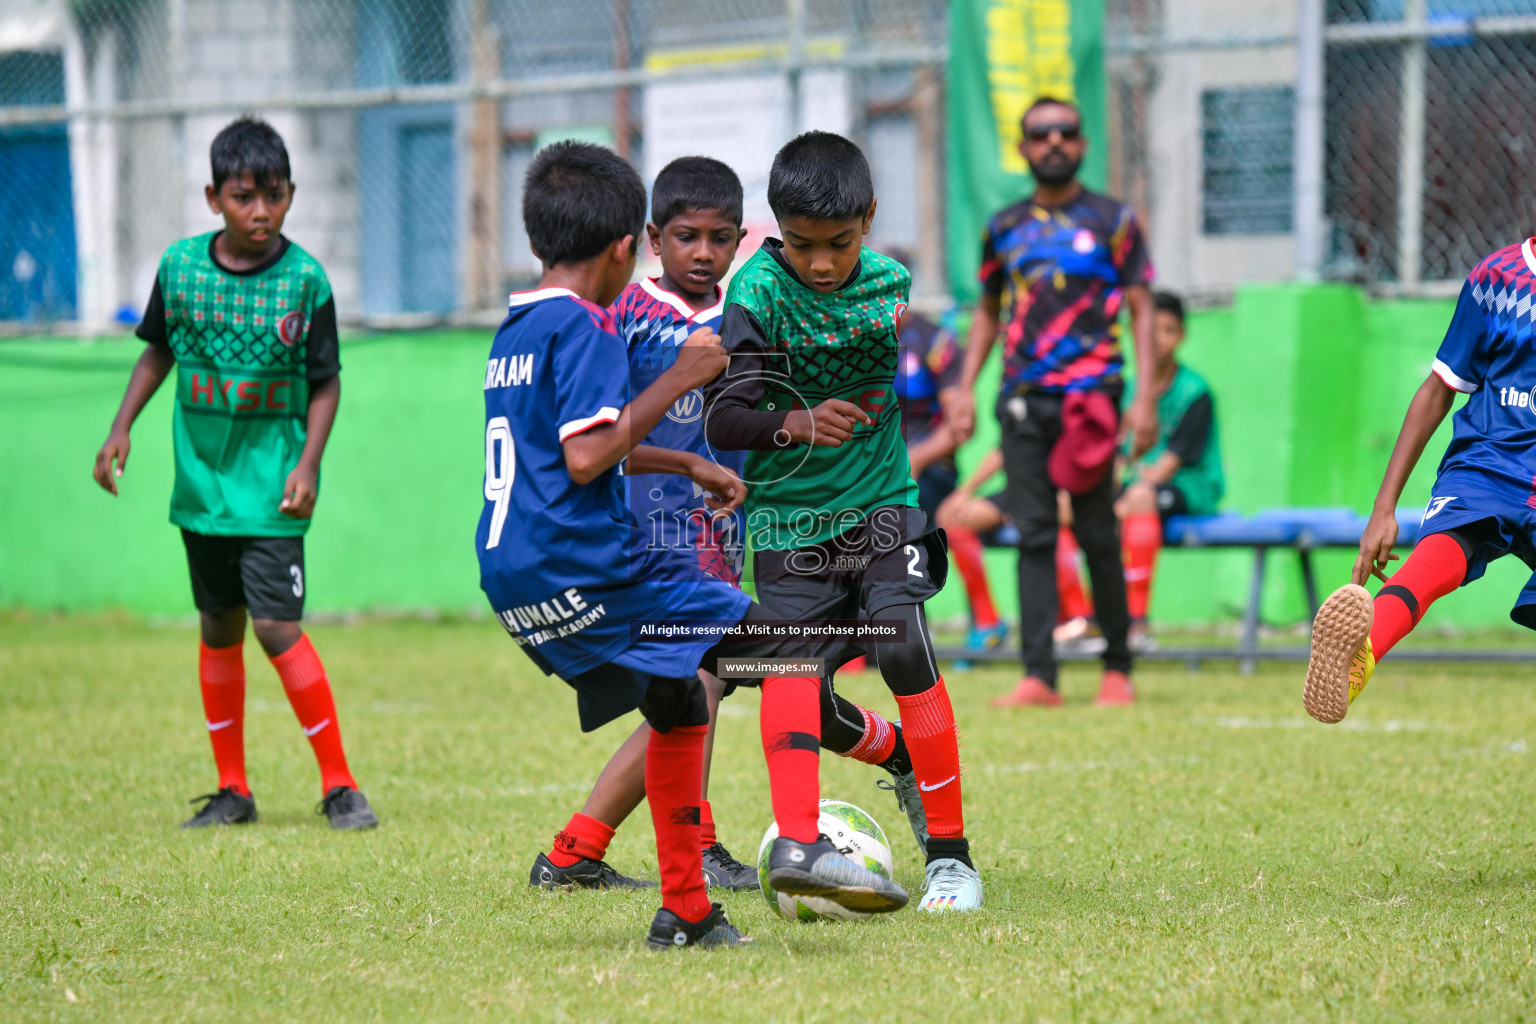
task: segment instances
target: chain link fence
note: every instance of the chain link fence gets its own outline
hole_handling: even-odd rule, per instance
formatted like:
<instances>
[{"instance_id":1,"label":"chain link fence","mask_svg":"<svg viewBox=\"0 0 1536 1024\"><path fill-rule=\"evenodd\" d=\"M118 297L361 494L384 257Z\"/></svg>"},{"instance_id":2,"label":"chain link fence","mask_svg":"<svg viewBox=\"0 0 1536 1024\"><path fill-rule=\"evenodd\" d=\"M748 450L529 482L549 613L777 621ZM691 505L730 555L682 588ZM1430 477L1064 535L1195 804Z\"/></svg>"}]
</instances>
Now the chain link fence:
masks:
<instances>
[{"instance_id":1,"label":"chain link fence","mask_svg":"<svg viewBox=\"0 0 1536 1024\"><path fill-rule=\"evenodd\" d=\"M538 274L519 217L521 174L538 146L565 136L602 141L630 157L649 180L670 157L699 151L727 159L745 178L750 245L771 229L764 193L771 153L796 130L817 126L851 134L869 151L882 201L872 243L910 256L920 296L936 303L949 289L944 276L944 82L949 5L941 0L229 0L0 0L0 331L99 330L135 321L163 249L173 239L218 226L202 197L209 140L236 113L257 111L286 135L299 193L286 232L320 258L331 274L344 320L378 326L494 320L508 291ZM1410 295L1449 291L1482 254L1536 229L1536 0L1104 0L1108 119L1109 188L1142 210L1164 282L1198 297L1221 298L1246 281L1334 278Z\"/></svg>"},{"instance_id":2,"label":"chain link fence","mask_svg":"<svg viewBox=\"0 0 1536 1024\"><path fill-rule=\"evenodd\" d=\"M1484 255L1536 230L1536 19L1536 0L1329 0L1326 35L1327 156L1328 212L1332 227L1332 270L1341 277L1394 282L1409 291L1426 282L1460 279Z\"/></svg>"},{"instance_id":3,"label":"chain link fence","mask_svg":"<svg viewBox=\"0 0 1536 1024\"><path fill-rule=\"evenodd\" d=\"M250 110L269 120L286 137L297 191L285 233L316 255L330 274L343 320L380 326L496 320L508 290L537 279L520 216L522 174L537 147L564 137L602 142L630 158L648 180L672 157L696 152L718 156L739 169L746 188L750 246L772 228L764 194L771 155L793 132L816 126L849 134L867 147L883 200L872 243L912 255L921 291L942 294L942 66L947 53L947 3L937 0L272 0L0 0L0 303L0 322L17 334L49 329L94 331L136 322L164 247L177 238L218 227L203 197L210 139L234 116Z\"/></svg>"},{"instance_id":4,"label":"chain link fence","mask_svg":"<svg viewBox=\"0 0 1536 1024\"><path fill-rule=\"evenodd\" d=\"M1360 282L1385 293L1436 294L1452 291L1479 258L1536 230L1536 0L1255 0L1238 5L1218 0L1108 0L1108 65L1113 154L1112 186L1135 201L1148 217L1164 277L1187 290L1221 297L1242 281L1327 278Z\"/></svg>"}]
</instances>

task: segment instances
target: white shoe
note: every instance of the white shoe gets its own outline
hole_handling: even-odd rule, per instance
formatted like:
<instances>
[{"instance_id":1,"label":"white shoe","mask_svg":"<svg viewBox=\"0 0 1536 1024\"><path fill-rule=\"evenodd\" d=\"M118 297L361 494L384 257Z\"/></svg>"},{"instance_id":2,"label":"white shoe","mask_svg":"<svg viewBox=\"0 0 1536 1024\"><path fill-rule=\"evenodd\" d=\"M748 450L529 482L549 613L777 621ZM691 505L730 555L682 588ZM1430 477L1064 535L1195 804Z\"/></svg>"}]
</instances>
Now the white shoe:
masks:
<instances>
[{"instance_id":1,"label":"white shoe","mask_svg":"<svg viewBox=\"0 0 1536 1024\"><path fill-rule=\"evenodd\" d=\"M925 874L924 891L918 903L918 909L931 912L968 911L979 909L983 902L982 882L978 871L957 859L943 858L928 863Z\"/></svg>"}]
</instances>

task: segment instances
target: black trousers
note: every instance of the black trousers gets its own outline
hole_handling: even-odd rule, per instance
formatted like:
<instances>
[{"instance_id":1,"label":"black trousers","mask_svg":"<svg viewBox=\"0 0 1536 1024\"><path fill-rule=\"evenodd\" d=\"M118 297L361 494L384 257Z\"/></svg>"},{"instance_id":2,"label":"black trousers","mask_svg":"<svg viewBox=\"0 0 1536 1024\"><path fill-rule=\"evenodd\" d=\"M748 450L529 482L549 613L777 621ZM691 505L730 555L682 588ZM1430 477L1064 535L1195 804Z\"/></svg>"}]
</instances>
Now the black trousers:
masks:
<instances>
[{"instance_id":1,"label":"black trousers","mask_svg":"<svg viewBox=\"0 0 1536 1024\"><path fill-rule=\"evenodd\" d=\"M1054 562L1059 524L1056 488L1048 476L1049 453L1062 432L1061 413L1064 395L1034 392L1001 396L997 408L1007 483L999 504L1012 518L1020 534L1018 570L1021 648L1025 672L1055 687L1058 673L1051 635L1059 615ZM1129 621L1118 525L1114 509L1116 490L1112 472L1108 473L1090 493L1072 496L1073 529L1087 561L1097 617L1107 643L1103 659L1106 670L1131 671L1132 661L1128 643ZM1119 408L1119 388L1110 395Z\"/></svg>"}]
</instances>

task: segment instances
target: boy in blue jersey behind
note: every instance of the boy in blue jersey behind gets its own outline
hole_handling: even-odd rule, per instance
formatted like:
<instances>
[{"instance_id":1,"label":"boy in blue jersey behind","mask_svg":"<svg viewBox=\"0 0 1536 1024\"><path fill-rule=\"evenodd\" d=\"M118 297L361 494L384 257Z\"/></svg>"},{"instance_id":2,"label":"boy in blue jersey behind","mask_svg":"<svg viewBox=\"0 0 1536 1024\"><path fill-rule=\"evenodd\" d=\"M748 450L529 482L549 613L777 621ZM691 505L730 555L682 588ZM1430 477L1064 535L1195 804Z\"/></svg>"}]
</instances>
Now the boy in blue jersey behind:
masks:
<instances>
[{"instance_id":1,"label":"boy in blue jersey behind","mask_svg":"<svg viewBox=\"0 0 1536 1024\"><path fill-rule=\"evenodd\" d=\"M1308 713L1322 722L1339 722L1371 677L1380 658L1418 624L1432 602L1481 577L1491 561L1511 553L1536 570L1536 357L1536 237L1494 252L1475 267L1463 287L1450 325L1427 377L1410 404L1364 533L1351 582L1331 595L1317 613L1303 701ZM1385 575L1399 533L1395 506L1426 444L1447 415L1458 392L1469 398L1453 420L1453 433L1424 514L1419 541L1402 568L1389 579ZM1517 623L1536 630L1536 578L1534 574L1519 594L1509 617ZM1385 581L1373 601L1362 585L1373 575Z\"/></svg>"},{"instance_id":2,"label":"boy in blue jersey behind","mask_svg":"<svg viewBox=\"0 0 1536 1024\"><path fill-rule=\"evenodd\" d=\"M662 275L630 284L611 307L615 327L628 349L632 393L639 393L657 382L673 366L686 339L700 327L717 328L724 301L719 283L728 272L742 238L743 189L736 173L722 162L704 157L682 157L665 166L653 185L652 220L645 226L652 252L661 259ZM538 854L530 874L530 884L541 887L630 888L649 886L616 871L603 860L615 831L645 797L644 764L651 728L642 723L609 760L584 805L556 836L550 851ZM706 505L701 488L685 475L661 473L626 474L627 502L647 546L671 548L696 559L701 570L727 583L740 584L745 540L739 510L722 517ZM758 888L757 867L738 862L718 839L707 793L717 708L726 686L707 671L701 674L710 711L703 756L704 795L700 805L704 873L709 885L735 890ZM701 391L695 387L676 401L646 438L645 444L698 455L741 477L744 452L712 452L703 439Z\"/></svg>"},{"instance_id":3,"label":"boy in blue jersey behind","mask_svg":"<svg viewBox=\"0 0 1536 1024\"><path fill-rule=\"evenodd\" d=\"M476 534L482 588L512 638L546 674L557 674L576 690L582 729L591 730L638 707L652 729L646 746L644 781L656 833L662 900L646 941L655 948L741 944L745 939L706 897L700 839L703 745L710 713L698 669L714 670L724 654L756 659L797 654L784 641L727 639L737 625L769 618L740 591L700 570L697 559L649 544L626 505L619 462L632 474L673 473L690 477L713 512L733 512L746 496L743 482L709 458L641 444L678 400L716 377L728 361L713 331L702 327L687 338L671 367L631 400L627 353L607 309L634 273L636 242L645 218L645 189L629 164L603 147L566 141L538 153L525 178L523 215L531 246L545 267L538 290L513 295L487 364L484 504ZM874 912L897 910L908 902L902 888L849 862L817 831L819 716L816 678L763 679L761 726L773 805L781 836L769 861L769 883L779 891L828 898L846 907ZM668 642L652 636L650 626L688 623L688 637Z\"/></svg>"}]
</instances>

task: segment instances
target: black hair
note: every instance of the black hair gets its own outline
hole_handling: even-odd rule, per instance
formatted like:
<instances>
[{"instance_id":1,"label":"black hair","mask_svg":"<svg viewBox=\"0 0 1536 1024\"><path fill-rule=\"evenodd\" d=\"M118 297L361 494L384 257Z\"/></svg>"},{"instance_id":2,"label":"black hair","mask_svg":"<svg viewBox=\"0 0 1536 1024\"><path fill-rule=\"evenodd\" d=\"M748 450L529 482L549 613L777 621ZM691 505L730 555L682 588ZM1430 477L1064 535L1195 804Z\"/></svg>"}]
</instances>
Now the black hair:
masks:
<instances>
[{"instance_id":1,"label":"black hair","mask_svg":"<svg viewBox=\"0 0 1536 1024\"><path fill-rule=\"evenodd\" d=\"M250 172L257 188L269 189L291 181L291 171L288 153L281 135L266 122L252 115L245 115L230 123L214 138L210 150L212 182L216 192L226 180Z\"/></svg>"},{"instance_id":2,"label":"black hair","mask_svg":"<svg viewBox=\"0 0 1536 1024\"><path fill-rule=\"evenodd\" d=\"M798 136L783 146L775 156L769 176L768 202L777 220L792 216L841 221L863 218L875 197L869 163L858 146L842 136L822 131L809 131Z\"/></svg>"},{"instance_id":3,"label":"black hair","mask_svg":"<svg viewBox=\"0 0 1536 1024\"><path fill-rule=\"evenodd\" d=\"M635 235L636 245L645 225L646 193L638 173L625 159L601 145L574 141L560 141L545 147L535 155L525 175L522 213L531 246L546 268L562 263L574 263L593 258L624 235Z\"/></svg>"},{"instance_id":4,"label":"black hair","mask_svg":"<svg viewBox=\"0 0 1536 1024\"><path fill-rule=\"evenodd\" d=\"M1050 95L1042 95L1034 100L1021 116L1020 121L1021 127L1030 115L1037 109L1048 106L1061 106L1072 110L1076 115L1080 125L1082 120L1081 108L1075 102Z\"/></svg>"},{"instance_id":5,"label":"black hair","mask_svg":"<svg viewBox=\"0 0 1536 1024\"><path fill-rule=\"evenodd\" d=\"M1153 296L1154 311L1167 313L1175 317L1182 327L1185 322L1185 306L1183 300L1176 294L1165 291L1156 291Z\"/></svg>"},{"instance_id":6,"label":"black hair","mask_svg":"<svg viewBox=\"0 0 1536 1024\"><path fill-rule=\"evenodd\" d=\"M674 218L690 210L714 210L740 227L743 219L743 188L737 173L720 160L701 156L685 156L674 160L665 166L656 177L652 190L651 221L659 227L663 227Z\"/></svg>"}]
</instances>

